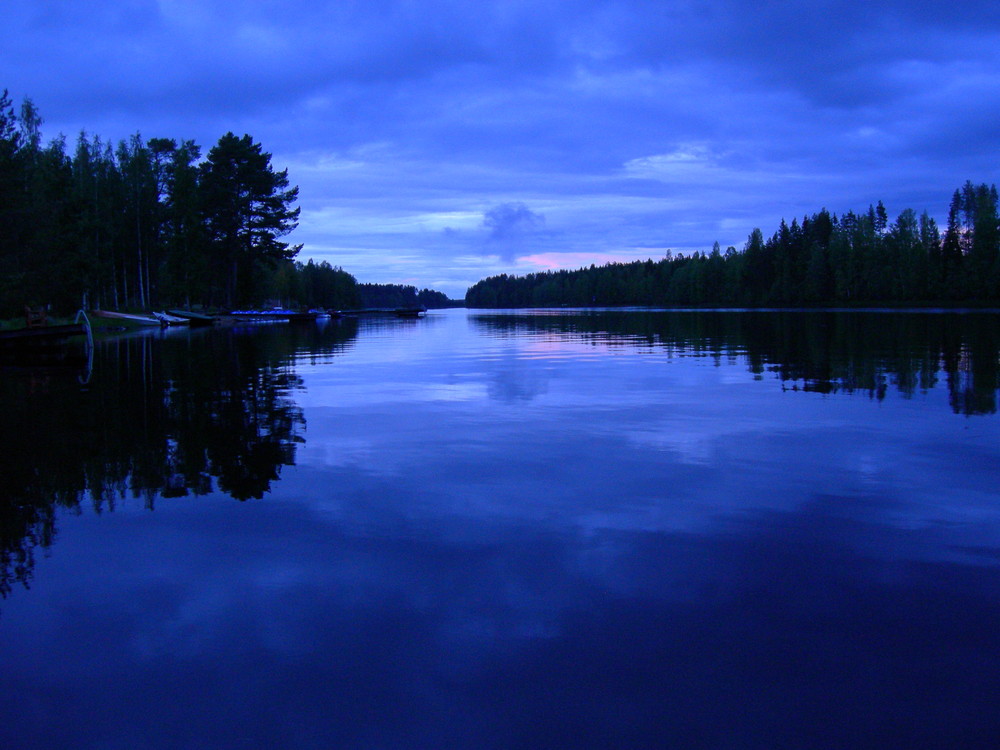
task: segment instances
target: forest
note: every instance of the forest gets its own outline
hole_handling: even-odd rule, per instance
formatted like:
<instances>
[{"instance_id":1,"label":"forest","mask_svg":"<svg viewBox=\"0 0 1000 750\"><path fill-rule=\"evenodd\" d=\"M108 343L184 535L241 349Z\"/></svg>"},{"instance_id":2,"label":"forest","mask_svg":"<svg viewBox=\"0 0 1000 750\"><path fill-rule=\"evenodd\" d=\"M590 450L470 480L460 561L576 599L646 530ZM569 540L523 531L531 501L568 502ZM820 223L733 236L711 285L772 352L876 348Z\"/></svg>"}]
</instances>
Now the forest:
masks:
<instances>
[{"instance_id":1,"label":"forest","mask_svg":"<svg viewBox=\"0 0 1000 750\"><path fill-rule=\"evenodd\" d=\"M94 309L145 310L174 306L225 310L271 302L290 307L338 309L378 306L387 296L401 299L396 303L439 307L449 303L442 293L397 285L359 285L353 275L326 262L296 262L299 247L281 240L298 225L297 188L290 186L287 170L274 171L270 155L248 135L224 134L205 156L194 141L133 136L116 144L80 132L71 155L62 135L43 146L40 131L42 119L29 98L16 113L6 90L0 96L0 319L22 315L25 306L43 307L65 315L83 306Z\"/></svg>"},{"instance_id":2,"label":"forest","mask_svg":"<svg viewBox=\"0 0 1000 750\"><path fill-rule=\"evenodd\" d=\"M289 307L337 309L421 305L431 308L455 304L439 292L400 285L359 284L353 275L324 261L295 261L301 247L282 240L298 225L297 187L290 186L287 170L274 171L270 155L248 135L224 134L203 158L201 147L192 141L133 136L116 144L80 132L71 155L63 135L42 145L40 114L28 98L16 113L6 90L0 96L0 319L21 315L26 305L66 314L80 307L145 310L173 306L222 310L274 302ZM465 305L482 308L545 306L723 306L754 307L937 305L991 305L1000 303L1000 227L996 186L967 182L953 194L944 231L928 213L904 209L892 223L881 200L866 211L831 214L827 209L781 225L768 239L755 228L742 249L715 244L711 252L671 253L660 259L515 276L504 274L480 280L466 291Z\"/></svg>"},{"instance_id":3,"label":"forest","mask_svg":"<svg viewBox=\"0 0 1000 750\"><path fill-rule=\"evenodd\" d=\"M936 305L988 305L1000 302L1000 231L997 187L967 182L953 193L944 233L926 211L919 216L911 209L903 210L891 224L882 201L860 213L850 211L838 217L825 209L787 225L783 219L778 230L766 240L760 229L753 229L741 251L731 245L724 252L717 241L710 253L668 254L663 259L610 264L569 271L553 271L522 276L498 275L475 283L466 294L467 307L494 308L549 306L703 306L756 307Z\"/></svg>"},{"instance_id":4,"label":"forest","mask_svg":"<svg viewBox=\"0 0 1000 750\"><path fill-rule=\"evenodd\" d=\"M442 308L460 306L463 303L451 300L444 294L435 290L423 289L418 292L414 286L409 285L364 283L357 286L362 308L380 308L413 307L422 306L428 308Z\"/></svg>"}]
</instances>

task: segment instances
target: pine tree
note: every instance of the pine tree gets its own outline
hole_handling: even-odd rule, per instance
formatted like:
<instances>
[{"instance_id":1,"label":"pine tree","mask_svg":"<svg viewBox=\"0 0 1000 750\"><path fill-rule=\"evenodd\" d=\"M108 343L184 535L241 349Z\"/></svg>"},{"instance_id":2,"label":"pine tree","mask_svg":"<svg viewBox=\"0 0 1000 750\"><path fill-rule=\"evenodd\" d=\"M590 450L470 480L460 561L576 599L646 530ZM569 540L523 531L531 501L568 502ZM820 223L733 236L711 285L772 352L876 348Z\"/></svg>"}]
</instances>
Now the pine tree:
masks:
<instances>
[{"instance_id":1,"label":"pine tree","mask_svg":"<svg viewBox=\"0 0 1000 750\"><path fill-rule=\"evenodd\" d=\"M270 164L271 156L247 134L240 138L229 132L210 151L201 172L203 204L208 235L222 275L217 280L227 306L253 301L255 274L261 264L272 265L278 261L293 259L301 246L291 246L278 240L297 226L299 208L290 208L298 196L298 187L290 188L286 170L274 172Z\"/></svg>"}]
</instances>

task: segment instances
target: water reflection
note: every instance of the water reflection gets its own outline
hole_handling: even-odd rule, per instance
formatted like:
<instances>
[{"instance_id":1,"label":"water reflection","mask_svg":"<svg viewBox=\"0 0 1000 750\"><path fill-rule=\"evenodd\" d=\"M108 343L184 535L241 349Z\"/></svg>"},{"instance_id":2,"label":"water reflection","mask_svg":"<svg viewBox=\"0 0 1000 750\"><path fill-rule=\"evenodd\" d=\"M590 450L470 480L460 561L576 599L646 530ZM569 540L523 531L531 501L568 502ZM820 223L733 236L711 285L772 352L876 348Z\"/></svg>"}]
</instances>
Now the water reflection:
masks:
<instances>
[{"instance_id":1,"label":"water reflection","mask_svg":"<svg viewBox=\"0 0 1000 750\"><path fill-rule=\"evenodd\" d=\"M712 357L718 364L743 362L756 377L772 372L786 388L823 393L864 394L881 401L891 388L906 397L935 387L943 373L954 413L968 415L995 414L996 396L1000 383L1000 315L993 313L847 312L714 311L578 311L563 313L550 311L545 314L475 314L474 324L487 335L505 337L519 335L557 337L611 349L627 346L663 351L672 356Z\"/></svg>"},{"instance_id":2,"label":"water reflection","mask_svg":"<svg viewBox=\"0 0 1000 750\"><path fill-rule=\"evenodd\" d=\"M0 706L0 743L16 747L992 747L999 733L1000 575L996 487L1000 422L955 395L995 398L982 357L996 356L995 334L955 317L946 327L879 314L827 322L825 330L762 316L762 326L702 313L466 317L459 311L420 322L363 321L342 329L269 327L109 343L88 391L68 378L5 383L4 401L29 443L2 466L24 491L10 523L9 583L30 569L30 553L60 530L56 553L38 563L35 591L8 599L0 625L0 659L11 700ZM104 501L87 490L99 458L111 485ZM69 517L55 504L61 487L70 488L61 504L117 511ZM144 503L115 500L146 485ZM83 470L58 483L59 462ZM50 430L64 445L49 445L35 433ZM262 493L268 502L231 502Z\"/></svg>"},{"instance_id":3,"label":"water reflection","mask_svg":"<svg viewBox=\"0 0 1000 750\"><path fill-rule=\"evenodd\" d=\"M98 345L93 366L96 375L89 383L73 370L6 370L0 378L0 402L4 405L7 434L16 437L0 455L0 472L5 485L0 511L0 594L30 575L34 548L52 543L54 507L76 508L89 502L98 513L129 493L152 507L156 499L203 495L218 490L240 500L264 497L285 466L295 465L296 447L304 442L305 418L295 399L303 384L296 368L326 364L354 346L359 323L350 319L317 326L259 325L227 330L175 331L116 338ZM745 367L755 378L772 374L784 388L825 393L862 394L881 401L890 390L906 397L938 387L943 377L953 412L966 415L994 414L1000 375L1000 316L992 313L944 314L929 313L548 311L543 314L471 314L474 330L489 337L568 342L596 349L663 352L670 357L707 357L719 365ZM532 356L505 351L492 355L486 390L491 399L512 404L538 398L547 392L546 374L526 361ZM375 338L400 330L400 321L365 321L365 335ZM433 321L405 321L412 330L426 329ZM551 359L554 353L542 346L537 356Z\"/></svg>"},{"instance_id":4,"label":"water reflection","mask_svg":"<svg viewBox=\"0 0 1000 750\"><path fill-rule=\"evenodd\" d=\"M293 397L301 382L292 364L298 352L307 351L314 361L332 357L351 346L357 334L357 321L345 321L322 329L305 326L262 326L228 330L197 330L123 336L99 343L94 354L96 376L82 384L75 371L8 371L0 379L0 395L8 441L0 459L4 487L0 511L0 595L8 592L13 582L29 579L35 547L52 543L54 507L77 508L89 501L94 510L113 509L118 499L130 493L152 507L157 497L170 498L221 491L239 500L263 497L284 466L295 464L296 446L304 441L304 418Z\"/></svg>"}]
</instances>

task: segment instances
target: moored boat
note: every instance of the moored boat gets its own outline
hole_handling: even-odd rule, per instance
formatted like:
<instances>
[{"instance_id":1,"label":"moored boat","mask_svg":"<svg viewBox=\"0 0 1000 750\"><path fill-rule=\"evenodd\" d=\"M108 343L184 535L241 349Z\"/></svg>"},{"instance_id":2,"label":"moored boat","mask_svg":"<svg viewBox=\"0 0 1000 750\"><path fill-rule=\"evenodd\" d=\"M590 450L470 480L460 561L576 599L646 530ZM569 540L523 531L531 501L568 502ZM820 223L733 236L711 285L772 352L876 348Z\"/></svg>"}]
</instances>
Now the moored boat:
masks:
<instances>
[{"instance_id":1,"label":"moored boat","mask_svg":"<svg viewBox=\"0 0 1000 750\"><path fill-rule=\"evenodd\" d=\"M189 325L190 321L188 319L170 314L166 312L153 312L152 316L158 320L163 326L172 326Z\"/></svg>"},{"instance_id":2,"label":"moored boat","mask_svg":"<svg viewBox=\"0 0 1000 750\"><path fill-rule=\"evenodd\" d=\"M300 312L288 310L277 309L273 310L243 310L233 311L228 314L237 321L286 321L290 322L305 321L312 321L316 320L318 314L314 312Z\"/></svg>"},{"instance_id":3,"label":"moored boat","mask_svg":"<svg viewBox=\"0 0 1000 750\"><path fill-rule=\"evenodd\" d=\"M203 314L187 310L171 309L166 311L170 315L187 320L190 326L207 326L212 325L217 319L213 316Z\"/></svg>"},{"instance_id":4,"label":"moored boat","mask_svg":"<svg viewBox=\"0 0 1000 750\"><path fill-rule=\"evenodd\" d=\"M128 321L140 325L163 326L162 322L151 315L126 313L101 310L95 310L91 313L96 317Z\"/></svg>"},{"instance_id":5,"label":"moored boat","mask_svg":"<svg viewBox=\"0 0 1000 750\"><path fill-rule=\"evenodd\" d=\"M426 313L426 308L421 306L419 307L404 307L396 308L394 311L397 317L415 318L421 316Z\"/></svg>"}]
</instances>

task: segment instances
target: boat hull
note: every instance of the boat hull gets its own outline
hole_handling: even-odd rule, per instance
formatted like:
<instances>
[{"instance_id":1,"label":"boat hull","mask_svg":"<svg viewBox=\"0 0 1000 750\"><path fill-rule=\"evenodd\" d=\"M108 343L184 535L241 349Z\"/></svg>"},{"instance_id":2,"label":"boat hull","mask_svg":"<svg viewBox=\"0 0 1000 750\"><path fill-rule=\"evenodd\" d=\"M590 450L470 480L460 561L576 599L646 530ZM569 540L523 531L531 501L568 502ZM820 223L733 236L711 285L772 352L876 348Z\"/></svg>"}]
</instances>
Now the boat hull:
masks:
<instances>
[{"instance_id":1,"label":"boat hull","mask_svg":"<svg viewBox=\"0 0 1000 750\"><path fill-rule=\"evenodd\" d=\"M200 326L212 326L216 319L213 316L205 315L186 310L171 309L166 312L173 316L187 320L189 325L193 327Z\"/></svg>"},{"instance_id":2,"label":"boat hull","mask_svg":"<svg viewBox=\"0 0 1000 750\"><path fill-rule=\"evenodd\" d=\"M136 324L154 326L162 326L163 322L150 315L136 314L115 312L111 311L95 310L92 314L96 317L107 319L129 321Z\"/></svg>"}]
</instances>

